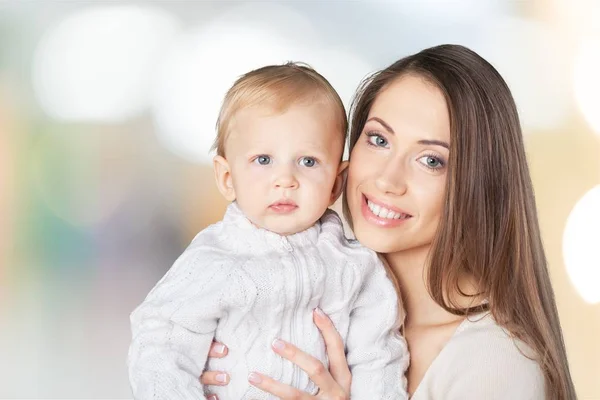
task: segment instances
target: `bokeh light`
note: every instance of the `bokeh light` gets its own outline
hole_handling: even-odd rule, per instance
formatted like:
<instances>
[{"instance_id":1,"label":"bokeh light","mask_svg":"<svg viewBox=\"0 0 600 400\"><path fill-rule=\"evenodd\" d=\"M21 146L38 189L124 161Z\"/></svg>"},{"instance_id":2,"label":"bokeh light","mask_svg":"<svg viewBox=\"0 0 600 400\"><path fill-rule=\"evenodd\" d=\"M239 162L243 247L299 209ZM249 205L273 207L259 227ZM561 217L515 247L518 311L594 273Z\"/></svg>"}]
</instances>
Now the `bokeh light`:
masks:
<instances>
[{"instance_id":1,"label":"bokeh light","mask_svg":"<svg viewBox=\"0 0 600 400\"><path fill-rule=\"evenodd\" d=\"M598 227L600 223L600 184L589 191L576 203L567 220L563 236L563 252L564 260L570 279L580 295L586 302L594 304L600 302L600 231Z\"/></svg>"},{"instance_id":2,"label":"bokeh light","mask_svg":"<svg viewBox=\"0 0 600 400\"><path fill-rule=\"evenodd\" d=\"M155 65L160 58L162 52L178 30L178 23L174 18L160 9L127 5L88 8L74 13L66 18L44 36L37 47L33 69L33 84L36 95L44 111L56 119L70 121L118 122L136 115L148 105L150 89Z\"/></svg>"}]
</instances>

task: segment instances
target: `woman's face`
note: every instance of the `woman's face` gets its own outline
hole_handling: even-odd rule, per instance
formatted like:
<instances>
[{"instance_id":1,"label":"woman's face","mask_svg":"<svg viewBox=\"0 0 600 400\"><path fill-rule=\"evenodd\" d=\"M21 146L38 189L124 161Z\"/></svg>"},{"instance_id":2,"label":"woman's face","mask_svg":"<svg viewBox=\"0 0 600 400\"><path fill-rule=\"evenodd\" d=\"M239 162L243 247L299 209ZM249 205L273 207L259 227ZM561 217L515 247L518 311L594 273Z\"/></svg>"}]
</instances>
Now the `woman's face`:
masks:
<instances>
[{"instance_id":1,"label":"woman's face","mask_svg":"<svg viewBox=\"0 0 600 400\"><path fill-rule=\"evenodd\" d=\"M360 136L351 153L346 192L356 238L364 245L380 253L392 253L429 247L434 237L442 214L450 143L450 122L445 98L439 89L422 78L414 75L405 75L385 87L376 97Z\"/></svg>"}]
</instances>

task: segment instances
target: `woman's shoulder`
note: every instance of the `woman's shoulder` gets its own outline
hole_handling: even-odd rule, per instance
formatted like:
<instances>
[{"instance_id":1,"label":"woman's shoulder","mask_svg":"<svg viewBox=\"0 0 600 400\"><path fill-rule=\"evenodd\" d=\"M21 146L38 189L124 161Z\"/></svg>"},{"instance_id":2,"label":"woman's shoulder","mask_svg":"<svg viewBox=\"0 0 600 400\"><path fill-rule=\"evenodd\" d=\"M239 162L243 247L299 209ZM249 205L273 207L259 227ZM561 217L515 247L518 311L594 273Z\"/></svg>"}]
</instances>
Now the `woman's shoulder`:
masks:
<instances>
[{"instance_id":1,"label":"woman's shoulder","mask_svg":"<svg viewBox=\"0 0 600 400\"><path fill-rule=\"evenodd\" d=\"M514 337L504 328L500 326L489 312L486 312L470 316L460 325L448 344L448 350L462 351L466 348L477 350L469 352L463 355L471 361L496 361L496 363L506 360L519 365L533 367L537 367L538 363L535 360L536 356L533 350L526 344L522 341Z\"/></svg>"},{"instance_id":2,"label":"woman's shoulder","mask_svg":"<svg viewBox=\"0 0 600 400\"><path fill-rule=\"evenodd\" d=\"M433 398L469 398L503 399L508 398L531 399L544 399L544 376L532 349L523 342L515 338L495 321L491 314L485 313L472 316L463 322L431 366L431 384L436 387L435 391L444 395Z\"/></svg>"}]
</instances>

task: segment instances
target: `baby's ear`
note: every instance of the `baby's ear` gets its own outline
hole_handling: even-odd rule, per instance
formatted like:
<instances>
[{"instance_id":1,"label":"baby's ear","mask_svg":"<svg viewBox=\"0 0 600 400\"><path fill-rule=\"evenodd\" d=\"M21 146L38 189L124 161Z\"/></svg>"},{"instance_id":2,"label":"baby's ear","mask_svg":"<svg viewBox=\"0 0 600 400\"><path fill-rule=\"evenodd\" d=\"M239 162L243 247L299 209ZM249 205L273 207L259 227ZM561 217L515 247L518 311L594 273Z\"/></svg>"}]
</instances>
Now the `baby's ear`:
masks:
<instances>
[{"instance_id":1,"label":"baby's ear","mask_svg":"<svg viewBox=\"0 0 600 400\"><path fill-rule=\"evenodd\" d=\"M233 185L231 172L230 167L228 161L223 157L218 155L213 158L213 164L216 183L219 190L226 200L231 201L229 202L236 200L235 191Z\"/></svg>"},{"instance_id":2,"label":"baby's ear","mask_svg":"<svg viewBox=\"0 0 600 400\"><path fill-rule=\"evenodd\" d=\"M339 165L335 182L332 189L331 197L330 202L330 206L334 204L341 194L344 188L346 180L347 174L347 169L349 164L348 161L342 161Z\"/></svg>"}]
</instances>

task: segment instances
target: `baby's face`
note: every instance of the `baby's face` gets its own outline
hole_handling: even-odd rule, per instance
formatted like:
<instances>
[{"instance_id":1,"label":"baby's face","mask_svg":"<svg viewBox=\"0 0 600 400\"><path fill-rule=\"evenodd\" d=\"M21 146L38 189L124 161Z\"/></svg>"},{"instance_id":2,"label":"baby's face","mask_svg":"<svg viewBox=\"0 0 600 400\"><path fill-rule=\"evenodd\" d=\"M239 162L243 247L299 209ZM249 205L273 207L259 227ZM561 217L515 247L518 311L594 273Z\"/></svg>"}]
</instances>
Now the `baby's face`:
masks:
<instances>
[{"instance_id":1,"label":"baby's face","mask_svg":"<svg viewBox=\"0 0 600 400\"><path fill-rule=\"evenodd\" d=\"M282 114L274 113L267 108L252 108L240 111L232 122L230 134L226 143L226 157L229 164L236 200L244 213L255 225L283 235L293 234L307 229L320 218L332 201L332 192L340 164L344 142L331 106L320 102L304 105L293 105Z\"/></svg>"}]
</instances>

